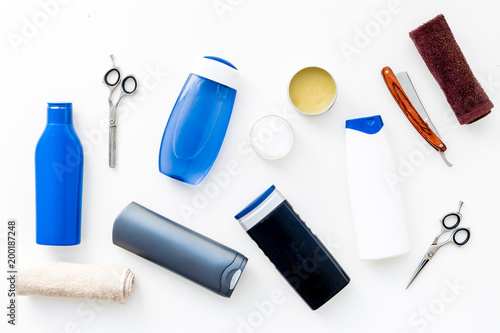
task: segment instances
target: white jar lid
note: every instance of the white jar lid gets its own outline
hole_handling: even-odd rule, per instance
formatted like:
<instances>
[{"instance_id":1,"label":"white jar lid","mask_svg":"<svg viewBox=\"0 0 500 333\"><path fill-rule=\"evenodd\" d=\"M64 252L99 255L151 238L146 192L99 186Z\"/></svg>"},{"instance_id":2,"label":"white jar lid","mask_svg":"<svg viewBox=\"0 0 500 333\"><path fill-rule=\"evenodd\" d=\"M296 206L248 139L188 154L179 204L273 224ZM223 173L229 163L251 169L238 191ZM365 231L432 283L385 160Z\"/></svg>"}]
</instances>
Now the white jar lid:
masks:
<instances>
[{"instance_id":1,"label":"white jar lid","mask_svg":"<svg viewBox=\"0 0 500 333\"><path fill-rule=\"evenodd\" d=\"M293 144L294 137L294 133L292 128L288 121L281 117L272 115L262 118L254 124L251 131L250 138L251 145L257 154L266 159L278 159L286 155L290 150Z\"/></svg>"}]
</instances>

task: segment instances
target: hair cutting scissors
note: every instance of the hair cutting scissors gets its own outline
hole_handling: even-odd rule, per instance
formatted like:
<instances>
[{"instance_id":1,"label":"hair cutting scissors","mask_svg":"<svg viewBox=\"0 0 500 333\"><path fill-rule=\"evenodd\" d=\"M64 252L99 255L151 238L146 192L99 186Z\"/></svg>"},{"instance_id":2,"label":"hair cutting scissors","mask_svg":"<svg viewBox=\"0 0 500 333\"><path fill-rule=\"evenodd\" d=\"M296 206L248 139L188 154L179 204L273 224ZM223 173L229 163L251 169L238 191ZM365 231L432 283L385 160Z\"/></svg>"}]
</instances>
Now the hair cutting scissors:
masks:
<instances>
[{"instance_id":1,"label":"hair cutting scissors","mask_svg":"<svg viewBox=\"0 0 500 333\"><path fill-rule=\"evenodd\" d=\"M438 250L443 246L447 244L452 242L459 246L466 244L470 238L470 228L458 228L461 221L462 216L460 212L463 203L461 200L459 203L459 207L457 212L449 213L442 217L440 221L441 225L441 232L437 235L418 266L411 279L406 289L407 289L425 266L435 255ZM438 243L440 237L444 234L450 232L452 232L450 236L445 242ZM466 238L459 239L463 237L458 234L463 233Z\"/></svg>"},{"instance_id":2,"label":"hair cutting scissors","mask_svg":"<svg viewBox=\"0 0 500 333\"><path fill-rule=\"evenodd\" d=\"M112 64L112 68L108 70L104 76L103 80L110 90L108 99L109 107L109 168L115 168L116 152L116 115L118 106L122 98L127 95L131 95L136 92L138 85L136 78L132 75L129 75L122 79L119 67L115 66L114 57L115 56L111 55ZM112 97L113 93L120 84L121 82L121 91L118 100L113 105Z\"/></svg>"}]
</instances>

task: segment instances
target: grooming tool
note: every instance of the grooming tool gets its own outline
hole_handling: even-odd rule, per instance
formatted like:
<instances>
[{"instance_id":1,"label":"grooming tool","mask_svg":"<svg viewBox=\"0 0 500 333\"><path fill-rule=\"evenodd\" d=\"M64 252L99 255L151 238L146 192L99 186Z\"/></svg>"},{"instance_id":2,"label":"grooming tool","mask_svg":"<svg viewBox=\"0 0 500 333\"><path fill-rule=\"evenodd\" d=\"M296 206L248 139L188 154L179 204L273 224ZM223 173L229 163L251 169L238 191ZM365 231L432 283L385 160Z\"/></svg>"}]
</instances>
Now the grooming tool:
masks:
<instances>
[{"instance_id":1,"label":"grooming tool","mask_svg":"<svg viewBox=\"0 0 500 333\"><path fill-rule=\"evenodd\" d=\"M72 103L49 103L47 113L47 125L37 144L35 152L36 215L36 243L42 245L75 245L80 244L81 236L81 221L84 157L83 148L73 126L72 115Z\"/></svg>"},{"instance_id":2,"label":"grooming tool","mask_svg":"<svg viewBox=\"0 0 500 333\"><path fill-rule=\"evenodd\" d=\"M390 67L384 67L382 70L382 76L391 94L407 118L422 137L435 149L439 152L443 160L450 168L452 165L445 156L446 146L440 138L435 130L435 128L422 105L407 73L403 72L400 76L405 81L406 88L414 99L410 99L398 79L394 74ZM413 104L414 101L420 110L417 110ZM423 116L427 121L422 118Z\"/></svg>"},{"instance_id":3,"label":"grooming tool","mask_svg":"<svg viewBox=\"0 0 500 333\"><path fill-rule=\"evenodd\" d=\"M359 259L364 260L373 260L390 258L410 252L410 245L402 194L398 184L391 183L387 178L388 173L397 174L393 159L385 132L385 127L381 117L378 115L370 117L346 120L346 161L350 200Z\"/></svg>"},{"instance_id":4,"label":"grooming tool","mask_svg":"<svg viewBox=\"0 0 500 333\"><path fill-rule=\"evenodd\" d=\"M316 310L344 288L349 283L350 279L328 250L300 218L278 190L273 185L265 192L239 213L235 217L243 228L270 260L281 274L309 306L312 310Z\"/></svg>"},{"instance_id":5,"label":"grooming tool","mask_svg":"<svg viewBox=\"0 0 500 333\"><path fill-rule=\"evenodd\" d=\"M122 79L120 68L115 65L114 56L111 54L112 68L108 70L104 76L103 81L110 90L108 99L109 109L109 167L114 169L116 162L116 151L117 109L122 98L127 95L132 95L136 92L138 85L136 78L132 75L129 75ZM117 101L113 104L112 97L113 93L118 86L121 86L121 91Z\"/></svg>"},{"instance_id":6,"label":"grooming tool","mask_svg":"<svg viewBox=\"0 0 500 333\"><path fill-rule=\"evenodd\" d=\"M449 213L442 217L440 221L441 227L441 232L437 235L418 266L416 270L411 278L409 283L406 288L407 289L412 283L426 265L435 255L438 250L443 246L447 244L452 242L459 246L466 244L470 238L470 228L458 228L462 218L460 211L463 204L460 200L458 211L456 212ZM438 243L440 237L444 234L451 232L450 236L445 242ZM457 235L460 233L465 233L465 237L462 241L457 240Z\"/></svg>"},{"instance_id":7,"label":"grooming tool","mask_svg":"<svg viewBox=\"0 0 500 333\"><path fill-rule=\"evenodd\" d=\"M230 298L248 261L245 256L215 241L154 212L132 201L115 219L112 233L113 243L118 246L190 280L224 297Z\"/></svg>"},{"instance_id":8,"label":"grooming tool","mask_svg":"<svg viewBox=\"0 0 500 333\"><path fill-rule=\"evenodd\" d=\"M427 67L438 83L461 125L473 123L489 114L494 106L482 87L474 75L451 30L444 16L441 14L409 33L410 36ZM473 35L478 32L470 31Z\"/></svg>"}]
</instances>

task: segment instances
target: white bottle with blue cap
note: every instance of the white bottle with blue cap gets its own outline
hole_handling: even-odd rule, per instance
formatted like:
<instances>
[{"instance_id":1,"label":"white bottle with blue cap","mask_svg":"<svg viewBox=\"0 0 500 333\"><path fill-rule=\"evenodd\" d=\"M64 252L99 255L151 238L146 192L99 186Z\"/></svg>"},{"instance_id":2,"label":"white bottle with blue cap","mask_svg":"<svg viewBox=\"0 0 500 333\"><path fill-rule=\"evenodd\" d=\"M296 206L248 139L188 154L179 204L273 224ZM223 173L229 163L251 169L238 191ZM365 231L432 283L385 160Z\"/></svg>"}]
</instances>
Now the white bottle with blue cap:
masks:
<instances>
[{"instance_id":1,"label":"white bottle with blue cap","mask_svg":"<svg viewBox=\"0 0 500 333\"><path fill-rule=\"evenodd\" d=\"M194 185L202 181L214 163L223 142L230 119L237 91L238 73L237 68L227 61L220 58L207 56L201 59L188 77L171 113L163 135L159 157L159 166L160 172L172 178Z\"/></svg>"},{"instance_id":2,"label":"white bottle with blue cap","mask_svg":"<svg viewBox=\"0 0 500 333\"><path fill-rule=\"evenodd\" d=\"M389 258L410 252L409 237L401 191L398 185L388 181L387 176L397 174L395 166L384 128L384 124L380 115L369 117L346 120L346 156L348 180L352 213L357 243L358 252L360 260L372 260Z\"/></svg>"}]
</instances>

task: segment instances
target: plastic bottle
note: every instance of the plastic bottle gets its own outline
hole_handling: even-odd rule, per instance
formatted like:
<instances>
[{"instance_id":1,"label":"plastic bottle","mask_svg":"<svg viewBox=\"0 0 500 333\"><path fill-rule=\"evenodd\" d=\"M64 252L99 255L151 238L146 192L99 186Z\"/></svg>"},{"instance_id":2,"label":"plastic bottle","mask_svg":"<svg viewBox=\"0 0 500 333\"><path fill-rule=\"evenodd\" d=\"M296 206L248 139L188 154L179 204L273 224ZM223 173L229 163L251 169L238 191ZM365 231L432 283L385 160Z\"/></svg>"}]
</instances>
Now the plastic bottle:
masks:
<instances>
[{"instance_id":1,"label":"plastic bottle","mask_svg":"<svg viewBox=\"0 0 500 333\"><path fill-rule=\"evenodd\" d=\"M342 290L350 281L349 277L324 245L312 232L281 193L273 185L239 213L235 217L243 228L269 259L280 273L309 306L313 310L320 308L330 299Z\"/></svg>"},{"instance_id":2,"label":"plastic bottle","mask_svg":"<svg viewBox=\"0 0 500 333\"><path fill-rule=\"evenodd\" d=\"M74 129L72 121L72 103L48 103L48 109L47 126L38 142L35 153L36 203L36 243L43 245L76 245L80 243L81 235L82 182L83 178L83 151L81 143Z\"/></svg>"},{"instance_id":3,"label":"plastic bottle","mask_svg":"<svg viewBox=\"0 0 500 333\"><path fill-rule=\"evenodd\" d=\"M172 178L194 185L202 181L214 163L224 139L231 115L237 91L238 73L236 68L230 63L222 59L214 57L203 57L188 78L175 104L170 116L163 135L159 156L159 168L160 172Z\"/></svg>"},{"instance_id":4,"label":"plastic bottle","mask_svg":"<svg viewBox=\"0 0 500 333\"><path fill-rule=\"evenodd\" d=\"M397 174L390 148L385 132L385 128L381 116L377 115L369 117L346 120L346 153L347 175L354 226L357 242L358 252L360 260L375 260L393 257L410 252L409 235L405 215L403 198L399 186L390 182L388 176Z\"/></svg>"},{"instance_id":5,"label":"plastic bottle","mask_svg":"<svg viewBox=\"0 0 500 333\"><path fill-rule=\"evenodd\" d=\"M198 284L224 297L230 297L247 263L248 259L243 255L230 248L154 212L139 204L132 202L119 214L114 223L112 237L114 244L142 257Z\"/></svg>"}]
</instances>

